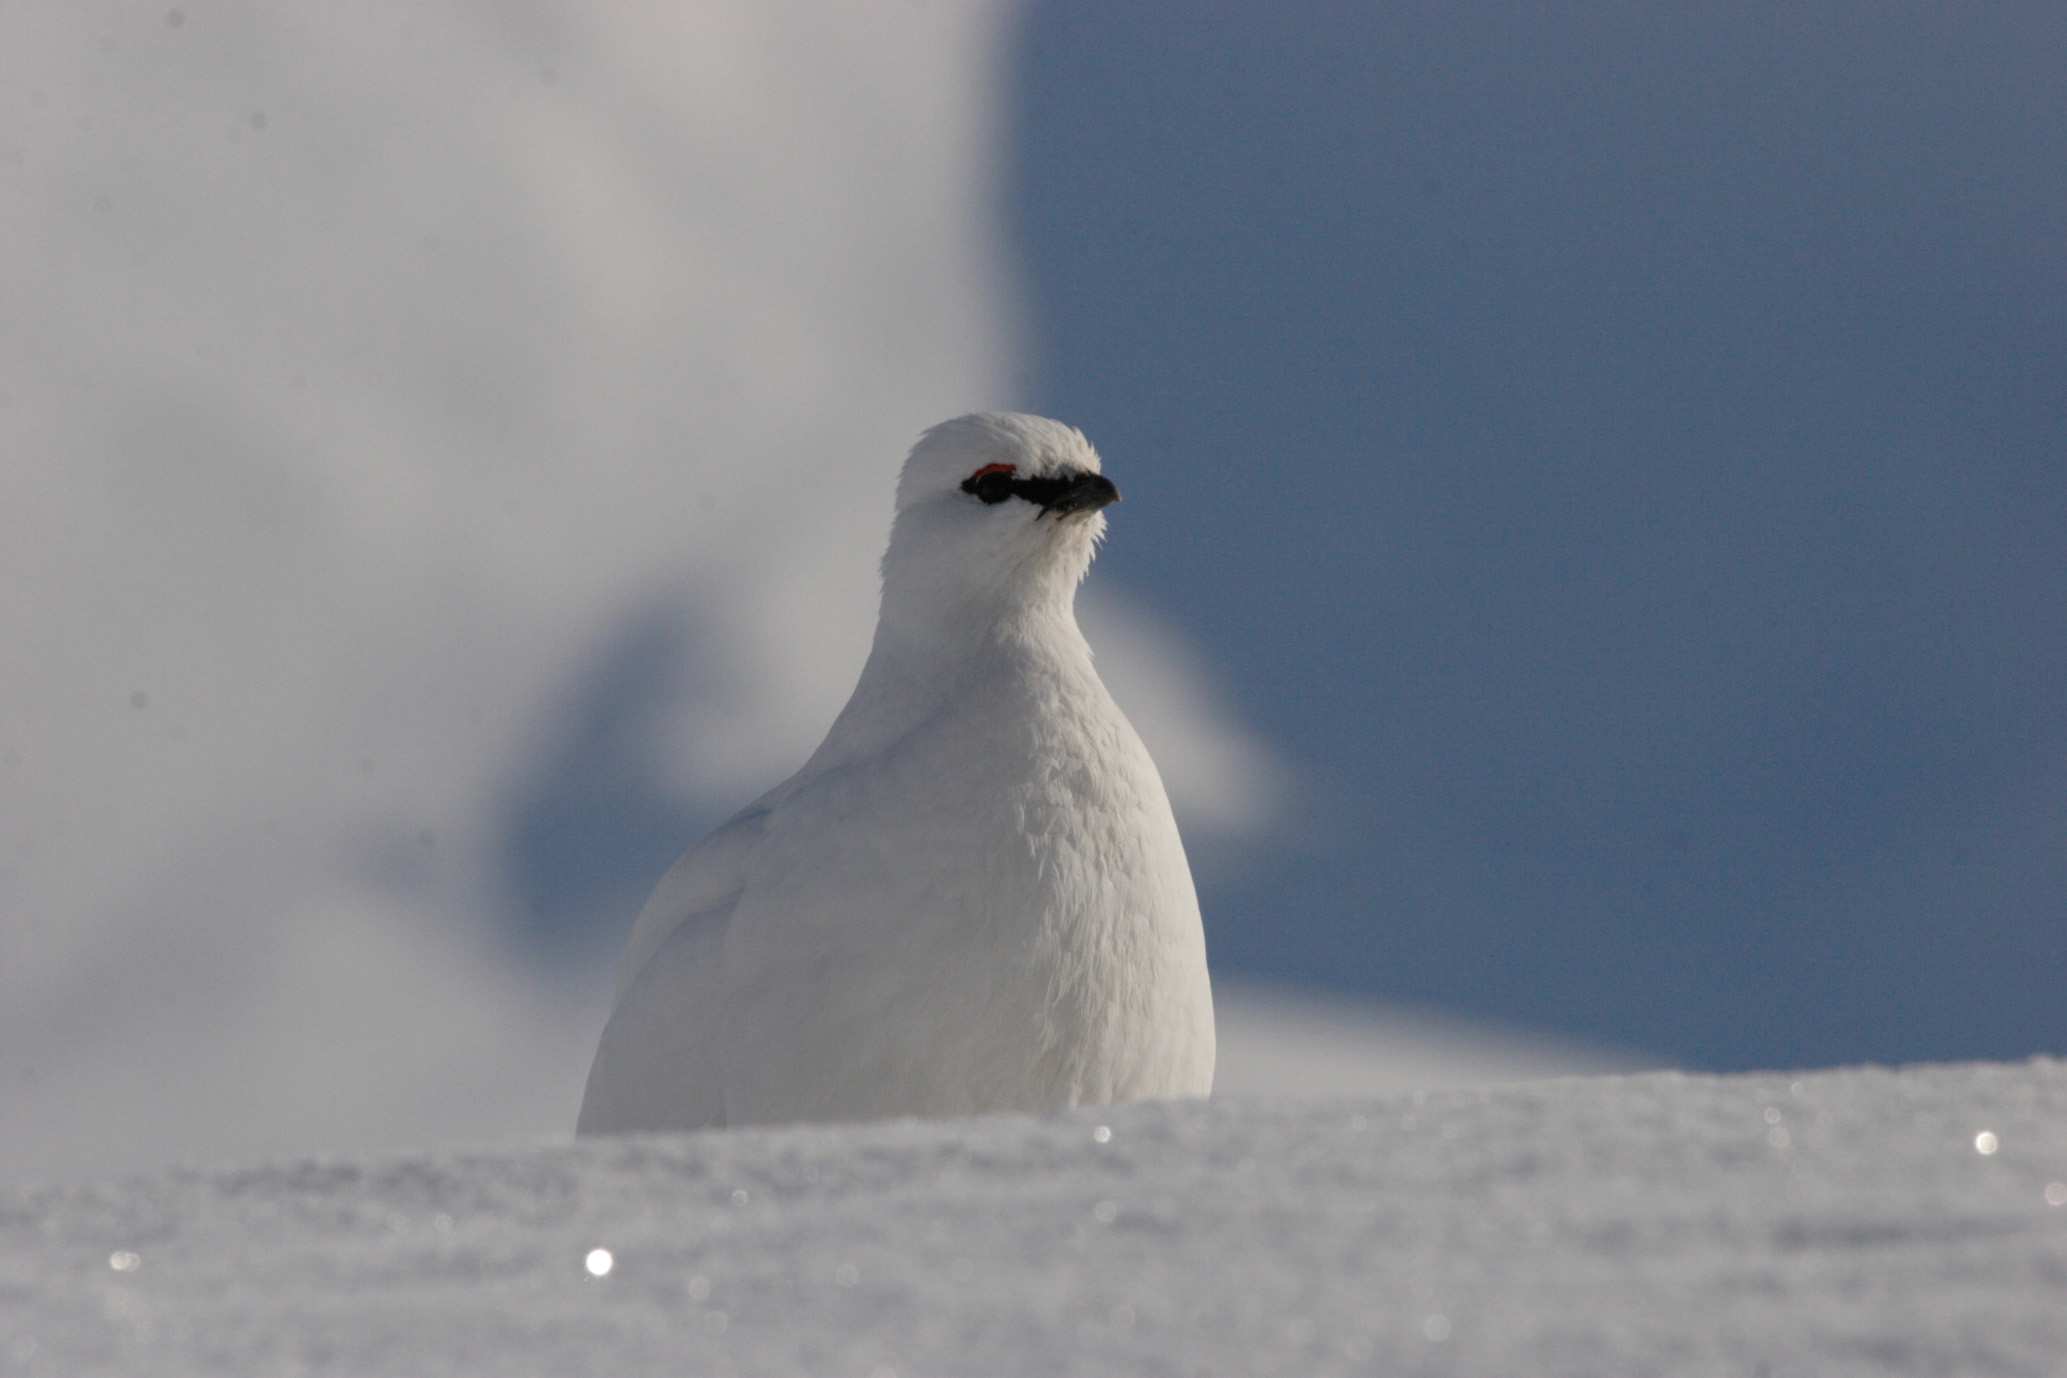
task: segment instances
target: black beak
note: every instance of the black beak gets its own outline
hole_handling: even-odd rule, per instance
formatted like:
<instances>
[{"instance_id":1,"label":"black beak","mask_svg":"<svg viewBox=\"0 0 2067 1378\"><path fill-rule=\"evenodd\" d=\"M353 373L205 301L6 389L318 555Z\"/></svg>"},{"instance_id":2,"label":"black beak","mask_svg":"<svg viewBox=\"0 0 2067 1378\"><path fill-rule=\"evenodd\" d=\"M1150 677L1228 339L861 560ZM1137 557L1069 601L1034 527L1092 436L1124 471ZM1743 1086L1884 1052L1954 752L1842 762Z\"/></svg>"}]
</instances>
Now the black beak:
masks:
<instances>
[{"instance_id":1,"label":"black beak","mask_svg":"<svg viewBox=\"0 0 2067 1378\"><path fill-rule=\"evenodd\" d=\"M1044 513L1060 517L1079 512L1094 512L1122 499L1116 485L1099 473L1070 473L1050 478L1016 480L1010 485L1013 493L1040 506Z\"/></svg>"}]
</instances>

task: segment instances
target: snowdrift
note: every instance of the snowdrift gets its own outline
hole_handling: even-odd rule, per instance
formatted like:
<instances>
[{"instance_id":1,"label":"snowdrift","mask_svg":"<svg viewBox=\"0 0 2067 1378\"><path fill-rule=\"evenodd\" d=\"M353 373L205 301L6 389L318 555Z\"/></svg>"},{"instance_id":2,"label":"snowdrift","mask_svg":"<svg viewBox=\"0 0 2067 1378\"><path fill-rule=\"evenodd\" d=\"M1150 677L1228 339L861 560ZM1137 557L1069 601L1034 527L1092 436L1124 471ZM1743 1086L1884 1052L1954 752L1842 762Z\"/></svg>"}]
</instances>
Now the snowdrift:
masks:
<instances>
[{"instance_id":1,"label":"snowdrift","mask_svg":"<svg viewBox=\"0 0 2067 1378\"><path fill-rule=\"evenodd\" d=\"M1143 1105L1066 1117L715 1133L163 1174L115 1184L0 1192L0 1372L11 1374L807 1374L812 1375L1291 1374L1624 1375L2059 1374L2067 1371L2067 1061L1719 1077L1653 1074L1321 1103L1210 1102Z\"/></svg>"}]
</instances>

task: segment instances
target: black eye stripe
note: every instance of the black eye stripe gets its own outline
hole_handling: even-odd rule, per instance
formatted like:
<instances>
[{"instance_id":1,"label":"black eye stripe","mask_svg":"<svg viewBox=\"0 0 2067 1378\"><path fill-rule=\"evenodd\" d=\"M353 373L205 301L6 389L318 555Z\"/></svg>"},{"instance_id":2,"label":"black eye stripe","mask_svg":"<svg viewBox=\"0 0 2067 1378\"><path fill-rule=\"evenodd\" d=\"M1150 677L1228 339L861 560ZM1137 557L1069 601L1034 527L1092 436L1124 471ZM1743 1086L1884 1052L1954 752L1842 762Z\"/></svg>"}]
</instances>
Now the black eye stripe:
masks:
<instances>
[{"instance_id":1,"label":"black eye stripe","mask_svg":"<svg viewBox=\"0 0 2067 1378\"><path fill-rule=\"evenodd\" d=\"M975 496L988 505L995 505L1014 495L1043 507L1050 506L1086 477L1083 472L1068 469L1053 477L1017 479L1003 470L994 469L972 475L960 485L962 491Z\"/></svg>"},{"instance_id":2,"label":"black eye stripe","mask_svg":"<svg viewBox=\"0 0 2067 1378\"><path fill-rule=\"evenodd\" d=\"M974 474L960 485L963 491L977 497L987 505L995 505L1012 496L1014 484L1009 472L1002 469L992 469Z\"/></svg>"},{"instance_id":3,"label":"black eye stripe","mask_svg":"<svg viewBox=\"0 0 2067 1378\"><path fill-rule=\"evenodd\" d=\"M1066 471L1061 475L1045 478L1015 479L1009 484L1012 494L1044 508L1050 506L1074 485L1081 476L1074 471Z\"/></svg>"}]
</instances>

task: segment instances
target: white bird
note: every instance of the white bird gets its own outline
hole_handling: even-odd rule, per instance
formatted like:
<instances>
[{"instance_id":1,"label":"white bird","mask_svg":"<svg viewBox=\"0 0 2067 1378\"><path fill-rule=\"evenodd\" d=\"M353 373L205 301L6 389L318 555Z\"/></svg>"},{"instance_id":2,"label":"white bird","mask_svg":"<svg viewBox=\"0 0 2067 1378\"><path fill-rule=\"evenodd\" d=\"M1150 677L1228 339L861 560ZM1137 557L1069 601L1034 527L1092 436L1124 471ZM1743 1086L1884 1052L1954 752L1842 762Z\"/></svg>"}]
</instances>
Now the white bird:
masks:
<instances>
[{"instance_id":1,"label":"white bird","mask_svg":"<svg viewBox=\"0 0 2067 1378\"><path fill-rule=\"evenodd\" d=\"M902 467L872 649L850 699L805 767L687 852L665 876L636 922L620 971L617 999L589 1076L576 1130L588 1134L796 1121L1057 1111L1074 1105L1207 1094L1216 1057L1212 1003L1195 889L1165 789L1148 752L1099 679L1073 605L1118 493L1081 431L1043 417L995 412L957 418L926 431Z\"/></svg>"}]
</instances>

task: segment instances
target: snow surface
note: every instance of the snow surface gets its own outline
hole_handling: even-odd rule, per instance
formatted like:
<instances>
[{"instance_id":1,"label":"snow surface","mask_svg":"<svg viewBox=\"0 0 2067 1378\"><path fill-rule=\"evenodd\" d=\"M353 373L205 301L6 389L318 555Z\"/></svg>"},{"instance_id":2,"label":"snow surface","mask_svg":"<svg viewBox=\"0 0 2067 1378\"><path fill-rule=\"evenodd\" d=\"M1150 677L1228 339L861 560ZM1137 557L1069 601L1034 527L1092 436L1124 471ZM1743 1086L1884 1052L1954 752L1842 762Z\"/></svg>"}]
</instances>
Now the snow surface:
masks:
<instances>
[{"instance_id":1,"label":"snow surface","mask_svg":"<svg viewBox=\"0 0 2067 1378\"><path fill-rule=\"evenodd\" d=\"M159 1175L113 1185L0 1193L0 1370L10 1374L1051 1374L1946 1375L2059 1374L2067 1347L2067 1222L2067 1196L2067 1061L1714 1078L1664 1073L1326 1103L1221 1102L1147 1105L1065 1117L732 1132Z\"/></svg>"},{"instance_id":2,"label":"snow surface","mask_svg":"<svg viewBox=\"0 0 2067 1378\"><path fill-rule=\"evenodd\" d=\"M1566 1077L1667 1070L1669 1065L1629 1050L1476 1019L1462 1019L1431 1008L1339 996L1299 988L1220 978L1216 973L1214 993L1218 1048L1214 1085L1217 1096L1314 1099L1364 1097L1411 1091L1464 1088Z\"/></svg>"}]
</instances>

